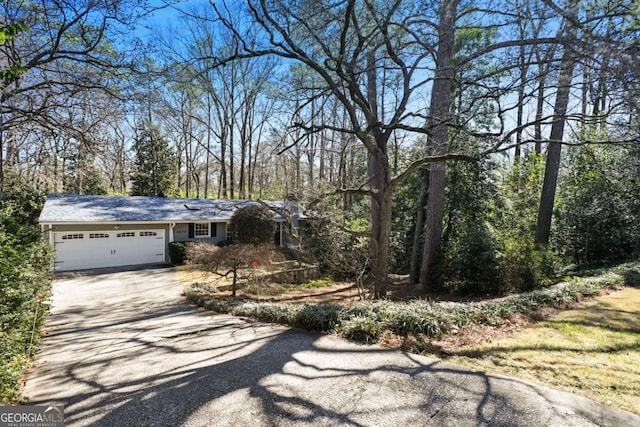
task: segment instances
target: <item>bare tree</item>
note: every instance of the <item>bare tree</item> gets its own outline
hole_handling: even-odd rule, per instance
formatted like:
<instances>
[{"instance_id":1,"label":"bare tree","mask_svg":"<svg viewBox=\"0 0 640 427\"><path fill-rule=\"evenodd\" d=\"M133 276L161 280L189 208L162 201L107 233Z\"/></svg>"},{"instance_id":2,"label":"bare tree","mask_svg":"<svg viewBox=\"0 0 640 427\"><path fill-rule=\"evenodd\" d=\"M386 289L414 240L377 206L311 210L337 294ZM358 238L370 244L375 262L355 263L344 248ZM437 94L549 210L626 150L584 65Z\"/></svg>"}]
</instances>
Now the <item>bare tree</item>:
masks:
<instances>
[{"instance_id":1,"label":"bare tree","mask_svg":"<svg viewBox=\"0 0 640 427\"><path fill-rule=\"evenodd\" d=\"M252 177L253 163L261 141L259 137L268 132L269 118L273 111L274 98L268 96L273 86L275 60L268 58L259 58L233 63L223 68L212 67L212 60L200 60L223 52L230 53L236 50L237 41L225 26L216 21L210 10L197 7L186 7L181 17L180 28L170 28L159 31L155 39L160 40L168 66L166 72L168 85L189 95L189 114L179 114L190 121L190 144L185 144L185 137L179 138L180 152L189 152L192 159L198 152L198 164L186 165L192 171L185 179L183 186L191 188L191 181L196 180L204 184L204 197L211 187L209 170L219 170L218 187L218 196L251 198L253 186ZM178 99L167 99L168 104L173 111L184 111ZM245 43L251 44L256 42L246 38ZM196 188L196 196L200 194Z\"/></svg>"},{"instance_id":2,"label":"bare tree","mask_svg":"<svg viewBox=\"0 0 640 427\"><path fill-rule=\"evenodd\" d=\"M138 11L129 0L100 0L96 1L70 0L31 3L26 8L24 2L9 0L0 3L0 14L3 26L20 26L24 29L7 42L0 44L0 63L19 64L20 71L10 82L4 81L0 87L0 153L4 153L6 136L11 130L29 123L33 126L44 126L52 130L63 126L56 113L66 108L70 99L78 99L76 94L81 91L99 90L110 94L117 71L114 65L119 64L113 42L121 34L121 30L138 18ZM86 77L97 72L102 78L98 81ZM0 173L0 197L3 177ZM111 80L109 85L103 85L105 80Z\"/></svg>"},{"instance_id":3,"label":"bare tree","mask_svg":"<svg viewBox=\"0 0 640 427\"><path fill-rule=\"evenodd\" d=\"M236 36L238 49L233 55L216 58L217 66L248 58L271 55L298 62L317 75L315 93L330 93L347 113L348 123L344 128L328 123L297 124L310 133L334 129L357 138L369 154L369 176L367 185L356 189L339 189L341 193L361 194L371 197L371 223L372 277L376 296L386 295L389 264L389 240L393 192L398 183L421 166L432 161L463 157L441 151L416 160L392 178L387 142L398 132L430 133L424 123L426 116L407 108L412 97L424 90L430 79L421 80L416 74L429 68L430 51L424 49L424 40L434 37L427 25L426 32L422 23L411 30L405 23L422 16L417 5L411 6L401 1L383 5L369 0L361 3L343 2L337 4L275 3L264 1L247 1L247 7L253 23L252 31L261 31L261 45L248 45L242 41L247 39L246 28L238 24L228 12L229 5L213 5L218 16ZM380 81L383 68L387 77L401 80L393 101L379 99L378 85L387 85L392 80ZM392 108L382 113L382 104Z\"/></svg>"},{"instance_id":4,"label":"bare tree","mask_svg":"<svg viewBox=\"0 0 640 427\"><path fill-rule=\"evenodd\" d=\"M272 262L283 260L283 255L277 251L277 248L272 245L234 244L222 247L203 243L188 244L186 252L188 262L199 266L202 270L210 272L220 277L228 278L230 275L232 282L232 296L235 297L238 287L240 281L245 281L250 279L252 275L251 270L256 267L270 266Z\"/></svg>"}]
</instances>

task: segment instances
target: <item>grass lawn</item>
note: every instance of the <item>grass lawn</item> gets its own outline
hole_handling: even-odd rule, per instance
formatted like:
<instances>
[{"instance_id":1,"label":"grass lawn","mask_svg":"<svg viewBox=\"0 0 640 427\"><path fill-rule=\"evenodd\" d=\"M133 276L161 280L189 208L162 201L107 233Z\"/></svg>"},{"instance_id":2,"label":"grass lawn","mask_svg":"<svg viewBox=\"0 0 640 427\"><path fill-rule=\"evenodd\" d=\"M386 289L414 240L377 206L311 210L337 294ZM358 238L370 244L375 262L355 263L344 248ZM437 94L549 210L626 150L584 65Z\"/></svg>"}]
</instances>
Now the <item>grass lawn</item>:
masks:
<instances>
[{"instance_id":1,"label":"grass lawn","mask_svg":"<svg viewBox=\"0 0 640 427\"><path fill-rule=\"evenodd\" d=\"M224 283L231 283L231 279L222 278L212 273L193 268L192 266L186 265L181 265L176 267L179 281L183 287L191 283L196 282L214 285Z\"/></svg>"},{"instance_id":2,"label":"grass lawn","mask_svg":"<svg viewBox=\"0 0 640 427\"><path fill-rule=\"evenodd\" d=\"M558 312L514 335L479 345L455 349L448 361L469 366L475 369L508 375L581 395L611 406L640 414L640 288L626 288L619 291L586 302L574 309Z\"/></svg>"}]
</instances>

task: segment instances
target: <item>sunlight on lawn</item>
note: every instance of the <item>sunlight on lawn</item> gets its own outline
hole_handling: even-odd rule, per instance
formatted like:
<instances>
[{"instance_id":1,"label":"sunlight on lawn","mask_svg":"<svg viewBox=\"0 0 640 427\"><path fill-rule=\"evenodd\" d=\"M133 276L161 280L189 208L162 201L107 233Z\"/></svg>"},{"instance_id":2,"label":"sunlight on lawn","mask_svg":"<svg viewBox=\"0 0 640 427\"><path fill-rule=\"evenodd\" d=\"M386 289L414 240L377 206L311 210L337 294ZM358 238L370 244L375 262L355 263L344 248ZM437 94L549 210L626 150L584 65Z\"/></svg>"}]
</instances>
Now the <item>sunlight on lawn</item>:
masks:
<instances>
[{"instance_id":1,"label":"sunlight on lawn","mask_svg":"<svg viewBox=\"0 0 640 427\"><path fill-rule=\"evenodd\" d=\"M558 313L512 337L457 351L450 361L467 365L475 368L514 376L585 396L602 403L640 414L640 289L628 288L583 304L580 308Z\"/></svg>"},{"instance_id":2,"label":"sunlight on lawn","mask_svg":"<svg viewBox=\"0 0 640 427\"><path fill-rule=\"evenodd\" d=\"M216 286L231 284L231 276L227 277L220 277L220 276L206 271L200 270L189 265L182 265L176 267L178 274L178 280L183 287L189 284L196 283L206 284Z\"/></svg>"}]
</instances>

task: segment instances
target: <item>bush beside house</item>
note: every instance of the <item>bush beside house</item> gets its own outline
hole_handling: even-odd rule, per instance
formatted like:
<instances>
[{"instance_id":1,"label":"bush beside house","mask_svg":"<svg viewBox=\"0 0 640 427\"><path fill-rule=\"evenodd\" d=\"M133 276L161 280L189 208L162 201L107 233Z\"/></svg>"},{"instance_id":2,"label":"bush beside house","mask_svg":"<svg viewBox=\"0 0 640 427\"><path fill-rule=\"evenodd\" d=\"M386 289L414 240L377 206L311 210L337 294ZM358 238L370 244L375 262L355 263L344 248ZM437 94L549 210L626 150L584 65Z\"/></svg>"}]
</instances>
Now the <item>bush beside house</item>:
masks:
<instances>
[{"instance_id":1,"label":"bush beside house","mask_svg":"<svg viewBox=\"0 0 640 427\"><path fill-rule=\"evenodd\" d=\"M239 209L232 215L230 226L233 243L254 244L265 244L273 242L274 237L277 227L275 219L274 212L265 206L258 204L253 204Z\"/></svg>"},{"instance_id":2,"label":"bush beside house","mask_svg":"<svg viewBox=\"0 0 640 427\"><path fill-rule=\"evenodd\" d=\"M170 262L175 265L179 265L184 264L186 258L186 254L188 242L171 242L168 246Z\"/></svg>"}]
</instances>

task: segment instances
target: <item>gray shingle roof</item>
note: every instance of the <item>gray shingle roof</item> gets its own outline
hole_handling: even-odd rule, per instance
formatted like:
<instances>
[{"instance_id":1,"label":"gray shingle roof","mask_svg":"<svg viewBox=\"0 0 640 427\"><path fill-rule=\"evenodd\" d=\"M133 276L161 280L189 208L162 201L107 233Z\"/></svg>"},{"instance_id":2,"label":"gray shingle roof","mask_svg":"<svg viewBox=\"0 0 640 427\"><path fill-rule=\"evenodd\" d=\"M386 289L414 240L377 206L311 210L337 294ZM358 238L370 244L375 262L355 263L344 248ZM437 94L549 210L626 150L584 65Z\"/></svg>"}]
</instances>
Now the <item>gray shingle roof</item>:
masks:
<instances>
[{"instance_id":1,"label":"gray shingle roof","mask_svg":"<svg viewBox=\"0 0 640 427\"><path fill-rule=\"evenodd\" d=\"M40 223L128 222L186 222L209 221L229 221L236 209L252 204L261 203L273 208L275 212L279 212L284 206L283 202L242 200L166 198L157 197L123 196L52 195L48 196L43 209L39 218Z\"/></svg>"}]
</instances>

